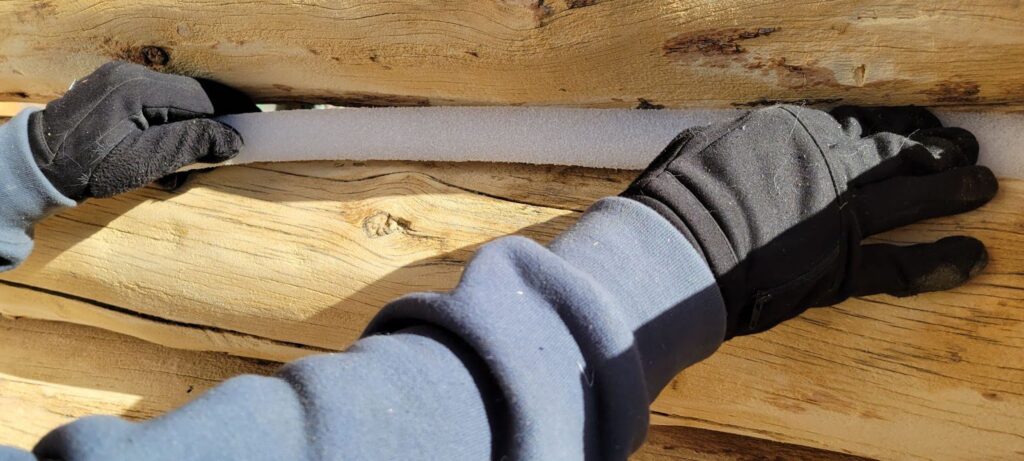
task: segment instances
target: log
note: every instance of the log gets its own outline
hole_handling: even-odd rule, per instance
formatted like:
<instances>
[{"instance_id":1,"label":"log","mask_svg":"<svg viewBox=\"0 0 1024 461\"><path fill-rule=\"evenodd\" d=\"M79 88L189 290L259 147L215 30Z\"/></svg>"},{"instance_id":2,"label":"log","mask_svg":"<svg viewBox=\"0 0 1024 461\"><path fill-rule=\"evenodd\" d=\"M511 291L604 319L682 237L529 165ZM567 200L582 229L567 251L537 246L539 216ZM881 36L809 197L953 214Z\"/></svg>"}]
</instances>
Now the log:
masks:
<instances>
[{"instance_id":1,"label":"log","mask_svg":"<svg viewBox=\"0 0 1024 461\"><path fill-rule=\"evenodd\" d=\"M721 432L680 426L651 426L645 445L632 457L633 461L674 461L679 460L714 461L790 460L813 461L866 461L870 459L852 455L802 446L771 441Z\"/></svg>"},{"instance_id":2,"label":"log","mask_svg":"<svg viewBox=\"0 0 1024 461\"><path fill-rule=\"evenodd\" d=\"M211 77L241 87L263 101L325 102L346 105L565 105L595 107L638 107L750 106L778 101L1018 107L1024 102L1024 11L1014 2L880 0L793 1L709 0L496 0L481 2L436 2L431 0L298 2L280 0L269 2L134 0L13 0L0 3L0 100L46 101L62 94L71 82L109 59L122 59L169 71Z\"/></svg>"},{"instance_id":3,"label":"log","mask_svg":"<svg viewBox=\"0 0 1024 461\"><path fill-rule=\"evenodd\" d=\"M747 0L709 1L501 0L468 4L430 1L364 2L62 1L16 0L0 3L0 101L47 101L107 59L124 59L166 71L214 78L242 88L261 101L322 102L345 105L567 105L583 107L748 107L781 101L804 103L908 104L1012 110L1024 107L1024 10L1010 2L817 1L804 4ZM500 235L521 234L546 243L595 199L619 192L635 172L520 166L337 162L228 168L197 176L179 195L150 188L62 213L39 227L39 248L24 268L0 277L0 314L76 322L130 335L21 319L22 331L0 320L0 443L27 444L70 417L97 412L146 418L187 401L193 393L239 372L267 373L279 361L347 347L383 302L410 291L449 289L476 247ZM905 299L875 296L811 312L764 335L732 340L713 357L678 376L653 406L656 431L639 459L741 459L760 456L832 459L852 455L898 459L1003 459L1024 457L1024 279L1022 247L1024 182L1007 180L997 201L979 212L925 223L881 237L884 241L917 242L957 232L980 236L991 246L992 266L974 282L954 291Z\"/></svg>"},{"instance_id":4,"label":"log","mask_svg":"<svg viewBox=\"0 0 1024 461\"><path fill-rule=\"evenodd\" d=\"M46 220L38 229L38 249L23 267L0 277L0 311L9 315L68 320L110 329L170 346L281 361L316 352L344 349L385 301L412 291L451 289L468 257L481 244L501 235L520 234L546 242L565 229L592 200L621 191L636 172L562 167L479 164L322 162L230 167L196 175L177 194L149 188L111 199L95 200ZM953 291L900 299L881 295L853 300L834 308L814 310L765 334L731 340L715 356L678 376L653 405L656 423L706 429L868 457L990 459L1024 455L1024 277L1022 268L1024 181L1006 180L993 203L972 213L926 222L879 237L886 242L919 242L965 232L987 242L993 259L988 270L971 283Z\"/></svg>"},{"instance_id":5,"label":"log","mask_svg":"<svg viewBox=\"0 0 1024 461\"><path fill-rule=\"evenodd\" d=\"M157 321L180 327L213 326L212 341L220 344L219 332L261 341L268 347L230 353L279 360L296 358L270 351L298 343L319 350L345 348L381 306L401 293L452 287L468 257L482 244L497 236L518 233L546 242L566 227L595 197L618 193L634 173L613 171L602 177L589 176L600 172L570 168L509 167L498 170L487 164L419 164L398 162L330 165L322 163L226 168L197 177L187 188L201 193L171 194L153 189L90 203L54 217L37 229L37 250L21 269L2 275L7 291L47 290L98 303L114 313L141 314L140 320ZM281 241L266 242L267 235L281 236ZM262 279L265 289L253 286L253 281ZM282 275L271 281L268 271ZM327 172L328 178L310 176ZM471 184L486 184L476 191Z\"/></svg>"},{"instance_id":6,"label":"log","mask_svg":"<svg viewBox=\"0 0 1024 461\"><path fill-rule=\"evenodd\" d=\"M108 331L66 323L0 317L0 342L3 352L0 356L0 433L0 444L30 449L48 431L77 418L95 414L120 415L132 420L148 419L182 405L216 384L237 374L270 374L278 365L273 363L213 353L179 351Z\"/></svg>"},{"instance_id":7,"label":"log","mask_svg":"<svg viewBox=\"0 0 1024 461\"><path fill-rule=\"evenodd\" d=\"M276 364L204 352L191 352L168 348L104 330L64 323L0 317L0 340L5 352L0 357L0 408L0 444L29 449L45 433L78 417L97 414L118 415L131 420L145 420L182 405L223 380L242 373L268 375L274 371ZM749 437L685 427L656 426L651 429L647 444L634 456L637 461L675 460L694 459L716 461L748 460L773 454L808 460L854 461L860 459L843 454Z\"/></svg>"}]
</instances>

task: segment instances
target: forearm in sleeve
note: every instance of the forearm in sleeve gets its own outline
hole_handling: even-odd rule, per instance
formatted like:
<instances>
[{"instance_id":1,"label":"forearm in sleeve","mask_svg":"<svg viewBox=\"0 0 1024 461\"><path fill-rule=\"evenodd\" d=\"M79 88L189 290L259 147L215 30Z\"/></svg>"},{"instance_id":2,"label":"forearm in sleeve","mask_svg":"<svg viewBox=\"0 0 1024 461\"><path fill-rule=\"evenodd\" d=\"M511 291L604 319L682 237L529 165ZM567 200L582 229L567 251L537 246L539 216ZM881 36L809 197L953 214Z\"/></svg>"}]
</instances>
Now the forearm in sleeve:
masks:
<instances>
[{"instance_id":1,"label":"forearm in sleeve","mask_svg":"<svg viewBox=\"0 0 1024 461\"><path fill-rule=\"evenodd\" d=\"M612 198L600 201L572 228L546 248L522 237L504 238L484 246L469 264L458 287L449 294L412 294L388 305L369 326L365 337L344 353L315 356L288 365L274 377L235 377L180 409L149 422L132 423L111 417L85 418L50 433L34 450L39 459L90 460L147 459L152 460L275 459L623 459L642 442L647 426L648 405L679 370L711 354L722 341L726 315L713 277L699 255L669 223L646 207L628 199Z\"/></svg>"}]
</instances>

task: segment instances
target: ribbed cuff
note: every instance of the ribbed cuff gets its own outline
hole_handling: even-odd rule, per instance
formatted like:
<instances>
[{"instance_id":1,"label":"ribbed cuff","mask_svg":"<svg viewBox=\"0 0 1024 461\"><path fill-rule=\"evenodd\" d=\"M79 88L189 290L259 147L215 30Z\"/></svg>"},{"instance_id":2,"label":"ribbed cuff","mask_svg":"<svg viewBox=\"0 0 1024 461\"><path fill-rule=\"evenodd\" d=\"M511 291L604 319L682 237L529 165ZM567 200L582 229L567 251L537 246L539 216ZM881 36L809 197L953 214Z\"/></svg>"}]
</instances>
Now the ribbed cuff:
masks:
<instances>
[{"instance_id":1,"label":"ribbed cuff","mask_svg":"<svg viewBox=\"0 0 1024 461\"><path fill-rule=\"evenodd\" d=\"M39 169L30 149L28 137L28 116L36 110L31 109L23 111L10 121L0 127L0 271L9 270L21 263L28 256L32 249L32 229L35 223L62 208L75 206L76 202L60 194Z\"/></svg>"},{"instance_id":2,"label":"ribbed cuff","mask_svg":"<svg viewBox=\"0 0 1024 461\"><path fill-rule=\"evenodd\" d=\"M550 245L551 250L594 278L605 291L617 299L617 305L623 308L622 317L630 324L642 362L649 400L653 401L664 386L683 369L711 355L723 341L726 324L726 309L715 279L706 262L678 230L656 212L636 201L619 197L609 197L595 203L572 229L561 236Z\"/></svg>"}]
</instances>

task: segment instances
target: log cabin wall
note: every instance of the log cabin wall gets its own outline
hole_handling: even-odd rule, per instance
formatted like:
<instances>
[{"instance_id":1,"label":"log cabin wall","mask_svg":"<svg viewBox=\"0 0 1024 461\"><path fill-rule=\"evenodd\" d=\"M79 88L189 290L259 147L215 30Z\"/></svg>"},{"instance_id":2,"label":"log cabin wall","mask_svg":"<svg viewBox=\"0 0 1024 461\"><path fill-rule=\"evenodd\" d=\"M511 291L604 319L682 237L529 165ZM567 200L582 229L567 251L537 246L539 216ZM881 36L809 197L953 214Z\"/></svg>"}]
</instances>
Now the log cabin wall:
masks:
<instances>
[{"instance_id":1,"label":"log cabin wall","mask_svg":"<svg viewBox=\"0 0 1024 461\"><path fill-rule=\"evenodd\" d=\"M531 104L600 107L635 107L752 106L776 101L989 106L1018 106L1024 103L1024 26L1019 3L1005 0L886 1L642 0L507 0L463 1L401 0L386 2L333 1L77 0L10 0L0 3L0 100L46 101L62 93L70 82L110 59L129 60L163 70L210 77L238 86L266 101L326 102L347 105Z\"/></svg>"},{"instance_id":2,"label":"log cabin wall","mask_svg":"<svg viewBox=\"0 0 1024 461\"><path fill-rule=\"evenodd\" d=\"M913 2L593 1L370 2L40 1L0 1L0 100L42 102L60 95L71 81L109 59L127 59L161 70L209 77L242 87L262 101L326 102L349 105L527 104L596 107L754 106L779 101L811 103L919 104L1014 112L1024 103L1024 10L1014 2ZM385 301L412 291L451 289L473 249L494 238L514 233L549 242L595 199L620 192L636 172L548 166L386 162L324 162L224 168L197 176L176 193L149 188L63 212L40 225L36 252L23 268L0 276L0 313L20 320L4 320L0 367L0 402L22 418L0 419L0 442L25 445L66 419L92 412L147 418L173 407L200 391L238 372L270 372L274 362L346 347ZM680 374L654 405L655 424L683 429L656 429L641 459L740 459L781 453L793 458L1010 459L1024 455L1024 181L1005 180L997 200L977 212L923 223L879 237L886 242L918 242L962 232L988 243L993 263L977 280L954 291L902 299L877 295L810 312L766 334L729 341L714 357ZM93 350L134 357L146 364L142 374L100 366Z\"/></svg>"}]
</instances>

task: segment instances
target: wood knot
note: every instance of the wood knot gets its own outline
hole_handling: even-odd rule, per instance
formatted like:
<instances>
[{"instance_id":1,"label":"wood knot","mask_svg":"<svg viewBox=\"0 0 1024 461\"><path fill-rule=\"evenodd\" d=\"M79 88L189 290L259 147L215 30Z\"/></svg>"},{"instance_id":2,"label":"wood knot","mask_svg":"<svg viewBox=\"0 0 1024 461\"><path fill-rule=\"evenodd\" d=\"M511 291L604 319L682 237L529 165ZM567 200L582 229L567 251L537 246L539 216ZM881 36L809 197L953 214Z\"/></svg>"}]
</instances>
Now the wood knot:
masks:
<instances>
[{"instance_id":1,"label":"wood knot","mask_svg":"<svg viewBox=\"0 0 1024 461\"><path fill-rule=\"evenodd\" d=\"M170 60L169 53L163 48L155 46L145 46L140 49L139 54L144 65L152 67L155 66L163 66L168 64Z\"/></svg>"},{"instance_id":2,"label":"wood knot","mask_svg":"<svg viewBox=\"0 0 1024 461\"><path fill-rule=\"evenodd\" d=\"M367 237L372 238L377 238L386 236L398 232L407 232L411 226L411 222L404 219L395 217L384 211L380 211L368 217L363 222L363 230Z\"/></svg>"},{"instance_id":3,"label":"wood knot","mask_svg":"<svg viewBox=\"0 0 1024 461\"><path fill-rule=\"evenodd\" d=\"M167 65L170 61L170 54L166 49L158 46L143 46L139 47L128 47L123 49L119 55L119 58L125 61L143 65L152 68L161 68Z\"/></svg>"}]
</instances>

